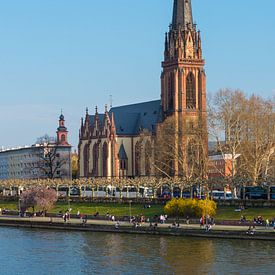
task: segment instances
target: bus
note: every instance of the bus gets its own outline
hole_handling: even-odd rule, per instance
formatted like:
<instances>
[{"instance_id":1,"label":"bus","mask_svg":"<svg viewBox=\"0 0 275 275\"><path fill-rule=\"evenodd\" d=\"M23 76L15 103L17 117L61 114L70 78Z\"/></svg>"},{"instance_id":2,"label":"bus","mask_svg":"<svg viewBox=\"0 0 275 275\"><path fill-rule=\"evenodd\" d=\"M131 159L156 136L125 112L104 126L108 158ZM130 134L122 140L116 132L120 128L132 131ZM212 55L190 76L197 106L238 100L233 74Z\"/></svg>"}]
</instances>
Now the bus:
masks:
<instances>
[{"instance_id":1,"label":"bus","mask_svg":"<svg viewBox=\"0 0 275 275\"><path fill-rule=\"evenodd\" d=\"M257 199L261 199L266 200L268 197L268 189L260 186L246 186L248 187L241 188L240 194L240 198L243 199L243 198L248 199L252 199L256 200Z\"/></svg>"},{"instance_id":2,"label":"bus","mask_svg":"<svg viewBox=\"0 0 275 275\"><path fill-rule=\"evenodd\" d=\"M226 191L226 192L224 191L214 190L209 192L209 197L211 197L215 200L232 200L233 198L231 191Z\"/></svg>"},{"instance_id":3,"label":"bus","mask_svg":"<svg viewBox=\"0 0 275 275\"><path fill-rule=\"evenodd\" d=\"M275 186L271 186L270 189L270 199L275 200Z\"/></svg>"}]
</instances>

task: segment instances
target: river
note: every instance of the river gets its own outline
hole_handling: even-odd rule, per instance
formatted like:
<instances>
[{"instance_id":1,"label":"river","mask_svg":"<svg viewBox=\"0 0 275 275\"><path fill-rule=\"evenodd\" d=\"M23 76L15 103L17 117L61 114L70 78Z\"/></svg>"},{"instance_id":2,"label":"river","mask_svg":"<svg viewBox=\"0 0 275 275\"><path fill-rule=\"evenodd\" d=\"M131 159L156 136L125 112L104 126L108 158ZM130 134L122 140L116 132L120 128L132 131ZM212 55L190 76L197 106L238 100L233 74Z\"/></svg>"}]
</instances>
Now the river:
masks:
<instances>
[{"instance_id":1,"label":"river","mask_svg":"<svg viewBox=\"0 0 275 275\"><path fill-rule=\"evenodd\" d=\"M30 275L57 274L102 274L106 275L127 274L168 274L242 274L246 275L255 274L274 274L275 268L275 242L261 241L210 239L157 236L78 232L71 232L7 228L1 227L0 232L0 274L26 274Z\"/></svg>"}]
</instances>

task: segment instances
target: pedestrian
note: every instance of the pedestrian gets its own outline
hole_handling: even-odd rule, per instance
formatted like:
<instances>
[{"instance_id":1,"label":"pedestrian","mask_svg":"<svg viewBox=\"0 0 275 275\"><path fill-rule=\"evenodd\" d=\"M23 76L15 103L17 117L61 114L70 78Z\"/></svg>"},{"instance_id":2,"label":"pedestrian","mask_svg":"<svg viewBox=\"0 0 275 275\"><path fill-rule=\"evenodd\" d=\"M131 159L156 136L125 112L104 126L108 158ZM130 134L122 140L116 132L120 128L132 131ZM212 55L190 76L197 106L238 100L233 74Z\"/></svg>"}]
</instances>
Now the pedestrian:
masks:
<instances>
[{"instance_id":1,"label":"pedestrian","mask_svg":"<svg viewBox=\"0 0 275 275\"><path fill-rule=\"evenodd\" d=\"M78 209L77 214L77 218L80 218L80 211Z\"/></svg>"},{"instance_id":2,"label":"pedestrian","mask_svg":"<svg viewBox=\"0 0 275 275\"><path fill-rule=\"evenodd\" d=\"M269 219L266 219L265 226L266 229L269 229L270 224Z\"/></svg>"},{"instance_id":3,"label":"pedestrian","mask_svg":"<svg viewBox=\"0 0 275 275\"><path fill-rule=\"evenodd\" d=\"M200 219L200 228L203 228L204 226L204 217L203 215Z\"/></svg>"}]
</instances>

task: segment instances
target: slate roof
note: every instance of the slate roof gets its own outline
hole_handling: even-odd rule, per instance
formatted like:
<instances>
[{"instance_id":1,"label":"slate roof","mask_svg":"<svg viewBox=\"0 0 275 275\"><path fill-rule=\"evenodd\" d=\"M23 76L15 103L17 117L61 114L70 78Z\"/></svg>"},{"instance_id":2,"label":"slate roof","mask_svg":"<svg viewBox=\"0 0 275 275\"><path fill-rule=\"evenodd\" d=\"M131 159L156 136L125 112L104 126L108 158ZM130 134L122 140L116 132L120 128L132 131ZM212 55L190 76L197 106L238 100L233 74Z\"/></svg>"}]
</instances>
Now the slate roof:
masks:
<instances>
[{"instance_id":1,"label":"slate roof","mask_svg":"<svg viewBox=\"0 0 275 275\"><path fill-rule=\"evenodd\" d=\"M146 129L151 132L155 132L157 123L161 121L162 117L162 113L161 102L160 100L151 101L135 104L128 105L116 107L111 108L109 112L109 117L111 118L113 112L115 121L116 132L118 136L131 135L138 135L141 130ZM98 114L101 126L104 124L105 114ZM90 115L89 117L91 127L94 123L95 115Z\"/></svg>"},{"instance_id":2,"label":"slate roof","mask_svg":"<svg viewBox=\"0 0 275 275\"><path fill-rule=\"evenodd\" d=\"M104 121L105 114L98 114L99 120L100 120L100 124L103 125ZM90 121L90 122L91 127L94 123L94 119L95 115L90 115L89 117Z\"/></svg>"},{"instance_id":3,"label":"slate roof","mask_svg":"<svg viewBox=\"0 0 275 275\"><path fill-rule=\"evenodd\" d=\"M109 112L110 117L114 114L115 123L117 135L138 135L141 129L147 129L151 132L155 132L156 128L156 124L161 121L162 117L162 113L161 102L159 99L154 101L144 102L142 103L134 104L111 108Z\"/></svg>"}]
</instances>

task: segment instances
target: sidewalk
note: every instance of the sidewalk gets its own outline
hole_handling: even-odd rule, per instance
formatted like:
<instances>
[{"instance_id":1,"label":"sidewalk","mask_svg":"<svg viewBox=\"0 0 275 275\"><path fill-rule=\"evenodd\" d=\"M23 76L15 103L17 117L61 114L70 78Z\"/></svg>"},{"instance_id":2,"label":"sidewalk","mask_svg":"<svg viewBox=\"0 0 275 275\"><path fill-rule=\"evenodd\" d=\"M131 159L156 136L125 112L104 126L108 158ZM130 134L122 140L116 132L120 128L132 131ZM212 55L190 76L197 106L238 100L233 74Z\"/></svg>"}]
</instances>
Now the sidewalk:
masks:
<instances>
[{"instance_id":1,"label":"sidewalk","mask_svg":"<svg viewBox=\"0 0 275 275\"><path fill-rule=\"evenodd\" d=\"M48 217L23 217L9 216L1 215L0 220L4 221L31 222L37 222L49 224L56 224L61 225L59 224L70 225L83 225L83 220L81 219L72 218L66 222L64 222L63 218L59 217L50 218ZM243 226L239 225L234 226L224 225L214 225L211 229L212 232L219 231L245 232L248 230L248 226ZM85 225L88 226L88 225L92 226L94 225L114 227L117 221L98 220L92 219L94 220L88 219ZM204 231L205 229L201 227L197 224L180 224L180 227L174 229L191 230ZM267 229L262 226L255 226L256 232L269 233L274 233L275 235L275 230L272 228ZM156 228L163 229L173 229L172 224L168 223L162 224L158 223ZM123 221L119 221L119 227L125 227L129 228L134 226L133 223ZM145 228L143 229L149 228L150 224L148 223L141 223L137 228Z\"/></svg>"}]
</instances>

